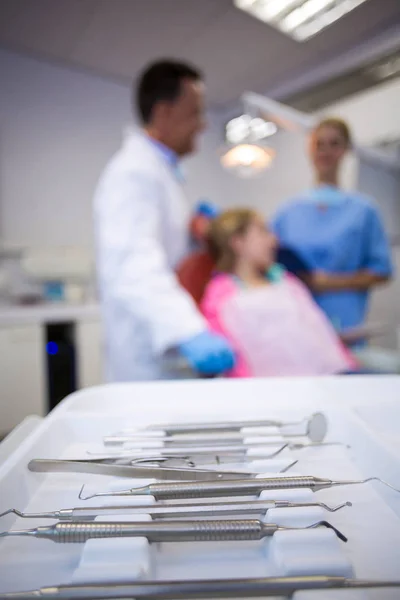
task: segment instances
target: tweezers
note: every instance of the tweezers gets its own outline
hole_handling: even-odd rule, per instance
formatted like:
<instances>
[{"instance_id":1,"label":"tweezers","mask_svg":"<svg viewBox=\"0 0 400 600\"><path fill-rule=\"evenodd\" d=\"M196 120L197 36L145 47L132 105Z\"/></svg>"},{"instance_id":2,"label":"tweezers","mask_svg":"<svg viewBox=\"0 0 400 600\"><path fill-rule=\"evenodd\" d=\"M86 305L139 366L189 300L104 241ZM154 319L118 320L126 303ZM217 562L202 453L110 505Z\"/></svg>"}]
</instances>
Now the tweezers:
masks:
<instances>
[{"instance_id":1,"label":"tweezers","mask_svg":"<svg viewBox=\"0 0 400 600\"><path fill-rule=\"evenodd\" d=\"M220 471L208 469L163 467L139 466L134 466L123 464L111 464L88 460L37 459L32 459L28 465L28 470L36 472L56 472L85 473L133 478L184 481L201 481L224 480L255 477L254 473L243 471Z\"/></svg>"}]
</instances>

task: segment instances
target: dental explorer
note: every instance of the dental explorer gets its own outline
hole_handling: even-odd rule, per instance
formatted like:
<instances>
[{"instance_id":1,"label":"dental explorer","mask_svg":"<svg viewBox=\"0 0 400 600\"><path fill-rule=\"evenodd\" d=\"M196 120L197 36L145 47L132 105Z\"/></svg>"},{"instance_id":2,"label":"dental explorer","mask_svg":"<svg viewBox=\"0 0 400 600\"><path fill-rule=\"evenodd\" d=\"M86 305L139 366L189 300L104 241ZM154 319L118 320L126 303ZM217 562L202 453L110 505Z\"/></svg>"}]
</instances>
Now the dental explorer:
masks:
<instances>
[{"instance_id":1,"label":"dental explorer","mask_svg":"<svg viewBox=\"0 0 400 600\"><path fill-rule=\"evenodd\" d=\"M212 504L208 502L192 504L169 504L157 505L157 504L121 506L77 507L57 510L51 512L25 513L13 508L1 513L0 518L12 513L21 518L46 518L64 520L94 520L98 515L139 514L148 514L156 518L176 518L214 516L251 514L263 516L270 510L277 508L288 508L319 507L331 513L335 512L347 506L352 506L351 502L346 502L337 506L332 507L320 502L300 502L265 500L255 500L253 501L237 501L221 502Z\"/></svg>"},{"instance_id":2,"label":"dental explorer","mask_svg":"<svg viewBox=\"0 0 400 600\"><path fill-rule=\"evenodd\" d=\"M378 481L397 492L400 492L390 484L376 477L371 477L364 480L354 480L336 481L310 476L293 476L289 477L258 478L224 481L168 483L156 483L125 490L106 492L100 492L86 497L82 496L83 486L79 495L79 499L86 500L94 497L105 496L152 495L158 500L165 500L193 498L257 495L266 490L274 490L304 488L310 488L313 492L337 486L362 484L372 481Z\"/></svg>"}]
</instances>

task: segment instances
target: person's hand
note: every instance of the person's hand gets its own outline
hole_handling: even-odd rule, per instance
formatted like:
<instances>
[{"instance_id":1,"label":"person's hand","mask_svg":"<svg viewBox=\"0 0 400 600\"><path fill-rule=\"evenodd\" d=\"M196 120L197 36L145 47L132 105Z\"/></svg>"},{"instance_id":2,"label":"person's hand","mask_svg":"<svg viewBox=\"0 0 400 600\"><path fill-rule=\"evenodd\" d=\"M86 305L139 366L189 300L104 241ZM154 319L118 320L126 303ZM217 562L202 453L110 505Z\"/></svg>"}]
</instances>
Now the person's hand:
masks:
<instances>
[{"instance_id":1,"label":"person's hand","mask_svg":"<svg viewBox=\"0 0 400 600\"><path fill-rule=\"evenodd\" d=\"M184 356L192 368L202 374L213 375L217 375L230 370L234 367L235 361L235 356L228 342L221 336L207 331L197 335L189 340L180 344L179 349L180 353Z\"/></svg>"},{"instance_id":2,"label":"person's hand","mask_svg":"<svg viewBox=\"0 0 400 600\"><path fill-rule=\"evenodd\" d=\"M356 343L360 341L369 340L390 333L391 329L390 325L387 324L377 323L368 324L360 325L360 326L347 329L339 332L339 336L342 342L346 344L351 344Z\"/></svg>"},{"instance_id":3,"label":"person's hand","mask_svg":"<svg viewBox=\"0 0 400 600\"><path fill-rule=\"evenodd\" d=\"M321 293L331 289L332 281L332 275L326 272L321 270L317 270L312 273L311 278L311 284L312 290L318 293Z\"/></svg>"}]
</instances>

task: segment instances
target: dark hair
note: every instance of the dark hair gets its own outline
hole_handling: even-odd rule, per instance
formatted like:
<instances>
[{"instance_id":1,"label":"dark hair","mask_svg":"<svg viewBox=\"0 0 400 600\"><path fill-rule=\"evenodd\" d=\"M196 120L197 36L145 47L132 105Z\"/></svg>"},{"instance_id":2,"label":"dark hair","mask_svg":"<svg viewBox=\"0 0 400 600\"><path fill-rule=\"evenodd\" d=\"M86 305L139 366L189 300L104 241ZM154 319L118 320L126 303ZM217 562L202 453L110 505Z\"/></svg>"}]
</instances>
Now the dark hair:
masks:
<instances>
[{"instance_id":1,"label":"dark hair","mask_svg":"<svg viewBox=\"0 0 400 600\"><path fill-rule=\"evenodd\" d=\"M154 107L157 103L162 101L171 102L177 99L181 91L181 80L188 79L196 81L202 79L202 73L194 67L181 62L170 60L162 60L152 64L141 74L136 91L136 104L139 115L143 123L147 124L151 119Z\"/></svg>"}]
</instances>

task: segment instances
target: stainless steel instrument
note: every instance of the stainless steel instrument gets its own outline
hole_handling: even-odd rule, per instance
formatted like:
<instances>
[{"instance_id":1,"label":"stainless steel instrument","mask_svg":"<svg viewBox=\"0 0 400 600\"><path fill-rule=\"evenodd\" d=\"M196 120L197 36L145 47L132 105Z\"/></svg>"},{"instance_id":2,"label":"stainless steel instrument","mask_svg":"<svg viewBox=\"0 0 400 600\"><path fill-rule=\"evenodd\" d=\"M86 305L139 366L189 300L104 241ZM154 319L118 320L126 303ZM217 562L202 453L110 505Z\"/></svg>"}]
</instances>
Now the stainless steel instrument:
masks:
<instances>
[{"instance_id":1,"label":"stainless steel instrument","mask_svg":"<svg viewBox=\"0 0 400 600\"><path fill-rule=\"evenodd\" d=\"M285 435L281 431L280 435L286 437L307 437L313 442L322 442L327 432L327 421L323 413L314 413L309 419L294 423L284 423L277 421L248 421L234 422L230 421L217 423L193 423L151 426L141 430L127 430L103 437L103 441L106 446L118 446L133 443L162 441L167 447L171 444L188 445L208 445L212 443L222 445L243 441L244 436L249 437L258 433L254 432L242 433L244 428L275 426L279 427L297 425L306 422L305 431L298 433L292 433ZM155 437L149 433L158 431L165 434ZM263 433L262 437L267 439L277 435Z\"/></svg>"},{"instance_id":2,"label":"stainless steel instrument","mask_svg":"<svg viewBox=\"0 0 400 600\"><path fill-rule=\"evenodd\" d=\"M274 524L266 524L260 520L242 519L238 520L200 520L144 522L69 522L23 530L12 530L0 533L0 537L25 536L47 539L57 543L83 543L90 539L130 537L146 537L149 542L181 542L254 541L273 536L277 531L315 529L313 528L326 527L332 529L341 540L346 542L347 538L327 521L321 521L306 527L285 527Z\"/></svg>"},{"instance_id":3,"label":"stainless steel instrument","mask_svg":"<svg viewBox=\"0 0 400 600\"><path fill-rule=\"evenodd\" d=\"M1 513L0 518L12 513L21 518L46 518L64 520L91 520L100 515L136 514L149 514L154 518L175 518L216 516L251 515L265 515L270 509L281 508L320 507L330 512L335 512L345 507L352 506L351 502L346 502L335 507L330 507L322 502L299 502L264 500L256 500L252 501L233 501L212 503L180 504L165 504L161 505L153 504L122 506L79 507L62 509L49 512L25 513L13 508Z\"/></svg>"},{"instance_id":4,"label":"stainless steel instrument","mask_svg":"<svg viewBox=\"0 0 400 600\"><path fill-rule=\"evenodd\" d=\"M33 600L37 599L72 600L99 600L135 598L137 600L147 599L154 600L195 600L221 598L282 597L290 597L298 591L307 590L358 589L381 588L395 588L400 587L400 580L395 581L350 579L336 576L296 576L290 577L202 580L176 581L171 580L163 581L138 581L99 583L94 582L85 584L55 586L28 591L4 593L0 595L0 600Z\"/></svg>"},{"instance_id":5,"label":"stainless steel instrument","mask_svg":"<svg viewBox=\"0 0 400 600\"><path fill-rule=\"evenodd\" d=\"M86 473L133 478L184 481L199 481L237 479L238 477L249 478L254 477L254 473L243 471L218 471L210 469L182 468L170 467L130 465L126 464L109 463L86 460L39 459L33 459L28 464L28 470L36 472L63 472Z\"/></svg>"},{"instance_id":6,"label":"stainless steel instrument","mask_svg":"<svg viewBox=\"0 0 400 600\"><path fill-rule=\"evenodd\" d=\"M279 428L306 424L307 429L312 425L318 425L319 427L326 426L326 417L321 413L315 413L309 417L305 418L300 421L290 422L285 422L278 420L265 419L234 421L196 422L170 423L149 425L141 430L129 429L122 432L135 434L138 431L162 431L167 436L178 434L197 433L203 432L212 433L239 431L244 428L273 427Z\"/></svg>"},{"instance_id":7,"label":"stainless steel instrument","mask_svg":"<svg viewBox=\"0 0 400 600\"><path fill-rule=\"evenodd\" d=\"M86 452L90 456L97 456L89 461L106 462L119 461L122 465L124 460L131 465L161 463L166 466L179 464L173 461L179 461L183 464L195 466L201 464L210 464L214 462L218 464L233 462L247 462L253 460L264 460L276 457L286 449L293 451L323 446L344 445L339 442L332 442L310 443L309 444L289 442L280 445L279 442L268 442L266 446L276 446L276 450L269 452L256 449L262 444L255 443L248 446L243 444L229 445L220 447L210 446L201 446L157 448L144 450L131 448L108 452ZM252 448L256 452L249 452Z\"/></svg>"},{"instance_id":8,"label":"stainless steel instrument","mask_svg":"<svg viewBox=\"0 0 400 600\"><path fill-rule=\"evenodd\" d=\"M156 483L131 489L108 492L100 492L83 498L83 486L79 495L79 499L86 500L94 497L105 496L152 495L158 500L166 500L192 498L205 498L253 495L258 495L264 490L273 490L303 488L309 488L314 492L336 486L361 484L373 481L378 481L397 492L400 491L388 483L376 477L368 478L364 480L354 480L336 481L310 476L294 476L290 477L281 477L259 478L223 481L168 483Z\"/></svg>"}]
</instances>

